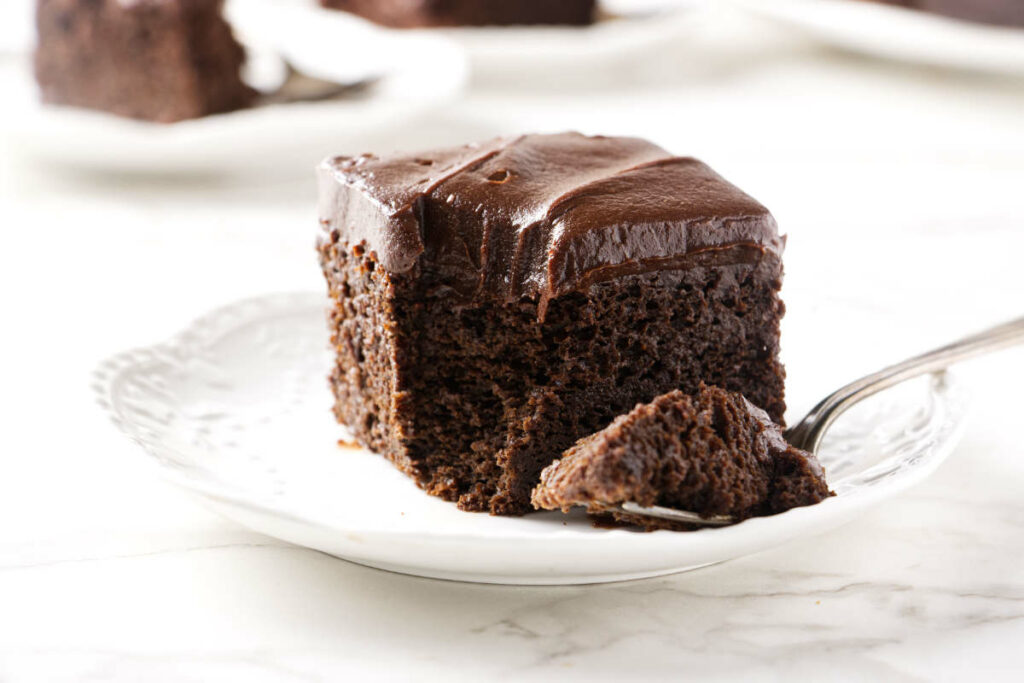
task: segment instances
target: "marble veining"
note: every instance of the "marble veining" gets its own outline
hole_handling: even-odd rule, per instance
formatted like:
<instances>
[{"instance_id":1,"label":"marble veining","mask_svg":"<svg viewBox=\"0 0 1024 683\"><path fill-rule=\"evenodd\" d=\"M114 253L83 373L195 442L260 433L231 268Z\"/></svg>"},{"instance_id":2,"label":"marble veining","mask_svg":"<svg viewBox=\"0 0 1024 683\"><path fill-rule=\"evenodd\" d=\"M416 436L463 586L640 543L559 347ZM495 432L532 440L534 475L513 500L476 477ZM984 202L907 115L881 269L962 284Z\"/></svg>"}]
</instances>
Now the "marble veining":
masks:
<instances>
[{"instance_id":1,"label":"marble veining","mask_svg":"<svg viewBox=\"0 0 1024 683\"><path fill-rule=\"evenodd\" d=\"M373 570L261 537L213 515L142 466L138 448L111 428L88 388L90 369L113 350L152 344L186 325L200 311L247 296L320 287L311 242L315 220L309 172L283 180L229 181L81 177L40 168L1 154L0 191L6 227L0 269L8 296L0 368L4 442L0 458L0 681L588 681L1019 681L1024 679L1024 448L1018 434L1024 351L976 361L959 375L975 394L973 417L961 445L927 481L835 531L695 572L629 583L566 587L502 587L433 581ZM881 364L1020 313L1024 169L1024 90L1019 83L851 58L758 23L745 33L722 27L680 43L676 62L661 53L650 92L515 95L480 92L424 124L431 131L537 128L644 133L675 152L698 154L770 207L788 234L784 347L790 382L815 397ZM875 315L874 329L850 329L850 313Z\"/></svg>"}]
</instances>

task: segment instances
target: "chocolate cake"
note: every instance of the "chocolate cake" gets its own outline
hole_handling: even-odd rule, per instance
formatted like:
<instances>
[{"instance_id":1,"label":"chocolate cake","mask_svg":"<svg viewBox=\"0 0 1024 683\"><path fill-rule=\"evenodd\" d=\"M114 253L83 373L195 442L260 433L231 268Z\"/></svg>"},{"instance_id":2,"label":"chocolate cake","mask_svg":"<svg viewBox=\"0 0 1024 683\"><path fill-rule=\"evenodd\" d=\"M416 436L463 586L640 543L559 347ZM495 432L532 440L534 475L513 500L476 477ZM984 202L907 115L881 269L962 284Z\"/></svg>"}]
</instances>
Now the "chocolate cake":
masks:
<instances>
[{"instance_id":1,"label":"chocolate cake","mask_svg":"<svg viewBox=\"0 0 1024 683\"><path fill-rule=\"evenodd\" d=\"M1024 1L1020 0L871 0L878 2L924 11L964 20L997 25L1024 27Z\"/></svg>"},{"instance_id":2,"label":"chocolate cake","mask_svg":"<svg viewBox=\"0 0 1024 683\"><path fill-rule=\"evenodd\" d=\"M320 0L321 5L328 8L347 11L386 26L400 28L454 26L560 24L565 25L583 25L592 23L595 9L595 0L475 0L370 0Z\"/></svg>"},{"instance_id":3,"label":"chocolate cake","mask_svg":"<svg viewBox=\"0 0 1024 683\"><path fill-rule=\"evenodd\" d=\"M318 247L331 302L329 318L336 365L330 377L336 417L367 447L386 456L430 493L457 502L462 509L517 515L530 511L530 495L542 469L579 438L605 426L616 416L673 388L694 392L702 380L742 393L777 421L782 420L784 371L778 359L783 240L769 211L696 159L673 156L646 140L567 134L520 136L419 154L330 158L319 166L321 236Z\"/></svg>"},{"instance_id":4,"label":"chocolate cake","mask_svg":"<svg viewBox=\"0 0 1024 683\"><path fill-rule=\"evenodd\" d=\"M37 0L38 45L35 56L35 71L44 102L102 110L123 116L162 122L173 122L250 106L257 93L242 82L239 73L245 54L221 15L222 0Z\"/></svg>"},{"instance_id":5,"label":"chocolate cake","mask_svg":"<svg viewBox=\"0 0 1024 683\"><path fill-rule=\"evenodd\" d=\"M753 516L774 514L796 507L815 504L831 495L822 469L815 456L787 445L780 430L764 411L752 405L740 394L702 385L694 396L676 390L639 405L598 432L582 439L542 472L540 483L533 492L532 501L536 508L567 510L581 504L594 514L610 514L614 519L648 528L680 528L679 523L619 512L615 506L632 501L646 507L657 505L696 513L702 516L729 515L739 521Z\"/></svg>"}]
</instances>

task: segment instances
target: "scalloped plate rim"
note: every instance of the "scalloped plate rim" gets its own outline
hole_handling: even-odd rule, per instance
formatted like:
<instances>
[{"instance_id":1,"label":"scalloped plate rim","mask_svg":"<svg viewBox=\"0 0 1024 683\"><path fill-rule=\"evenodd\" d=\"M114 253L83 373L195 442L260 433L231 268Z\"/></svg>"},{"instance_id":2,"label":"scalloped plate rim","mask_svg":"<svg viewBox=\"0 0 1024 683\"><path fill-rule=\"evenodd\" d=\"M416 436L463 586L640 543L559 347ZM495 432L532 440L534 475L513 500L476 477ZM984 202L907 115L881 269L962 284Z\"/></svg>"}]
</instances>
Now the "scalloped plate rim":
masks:
<instances>
[{"instance_id":1,"label":"scalloped plate rim","mask_svg":"<svg viewBox=\"0 0 1024 683\"><path fill-rule=\"evenodd\" d=\"M794 509L780 515L749 519L735 526L684 533L665 531L642 533L624 529L611 529L585 534L571 528L550 530L542 534L527 529L490 536L458 530L434 529L428 534L393 529L358 527L311 508L274 506L268 501L245 496L245 489L234 490L206 481L197 481L166 465L164 456L152 449L116 409L115 387L129 369L161 355L179 353L178 349L232 330L233 320L244 319L248 309L311 303L324 297L320 293L294 292L253 297L221 306L206 314L164 342L118 353L102 361L93 372L92 388L101 406L118 429L138 444L147 455L147 460L167 481L196 496L225 517L267 533L238 517L268 516L284 523L318 527L341 535L371 535L393 543L463 546L468 543L500 548L510 543L555 544L588 551L613 545L636 549L661 546L669 553L686 549L704 554L729 554L702 566L757 552L807 533L811 535L825 532L849 521L877 503L926 479L954 449L965 427L966 397L958 381L948 379L946 392L957 419L944 426L939 444L925 458L879 484L858 490L855 495L839 495L814 506ZM399 567L389 563L338 555L355 562L392 571L437 578L488 583L546 584L602 582L668 574L697 567L677 565L669 556L664 559L673 567L609 575L586 573L576 577L561 576L538 578L522 574L467 576L411 565ZM740 552L727 551L738 543L745 549Z\"/></svg>"}]
</instances>

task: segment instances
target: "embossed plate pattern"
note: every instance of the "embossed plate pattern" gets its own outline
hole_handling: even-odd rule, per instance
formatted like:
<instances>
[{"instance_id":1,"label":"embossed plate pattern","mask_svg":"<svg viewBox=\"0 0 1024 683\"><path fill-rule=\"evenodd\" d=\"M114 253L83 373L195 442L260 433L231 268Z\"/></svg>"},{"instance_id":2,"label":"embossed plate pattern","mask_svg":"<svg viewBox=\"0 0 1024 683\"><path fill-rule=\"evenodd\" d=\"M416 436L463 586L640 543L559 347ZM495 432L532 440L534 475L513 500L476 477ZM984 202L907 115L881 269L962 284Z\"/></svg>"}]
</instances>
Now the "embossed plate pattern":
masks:
<instances>
[{"instance_id":1,"label":"embossed plate pattern","mask_svg":"<svg viewBox=\"0 0 1024 683\"><path fill-rule=\"evenodd\" d=\"M731 559L835 527L929 475L951 451L962 431L966 404L962 393L950 378L913 381L873 398L843 416L826 438L820 455L838 496L821 504L728 527L685 533L595 529L583 514L539 513L518 519L460 512L454 505L426 495L379 455L337 443L347 435L333 420L326 377L330 363L322 294L296 293L246 300L211 313L165 344L120 354L103 363L95 372L95 392L117 426L148 454L167 478L195 494L221 514L266 534L366 565L420 576L490 583L559 584L603 582L667 574Z\"/></svg>"}]
</instances>

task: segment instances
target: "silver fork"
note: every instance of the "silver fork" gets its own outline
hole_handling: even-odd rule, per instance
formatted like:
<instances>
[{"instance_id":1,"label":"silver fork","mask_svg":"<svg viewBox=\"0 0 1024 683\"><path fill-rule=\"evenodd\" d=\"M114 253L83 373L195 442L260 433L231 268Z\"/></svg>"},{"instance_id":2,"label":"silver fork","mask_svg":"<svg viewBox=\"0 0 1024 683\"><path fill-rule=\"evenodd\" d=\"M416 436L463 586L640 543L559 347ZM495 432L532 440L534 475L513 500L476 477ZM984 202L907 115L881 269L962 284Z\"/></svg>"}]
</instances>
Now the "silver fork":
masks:
<instances>
[{"instance_id":1,"label":"silver fork","mask_svg":"<svg viewBox=\"0 0 1024 683\"><path fill-rule=\"evenodd\" d=\"M837 418L855 404L870 396L904 381L928 373L941 373L952 364L1014 345L1024 343L1024 318L1019 318L985 330L865 376L840 388L823 399L797 424L785 432L785 439L795 447L816 454L826 431ZM632 502L626 502L617 506L620 512L706 526L723 526L735 523L736 519L727 515L704 517L692 512L657 506L644 507Z\"/></svg>"},{"instance_id":2,"label":"silver fork","mask_svg":"<svg viewBox=\"0 0 1024 683\"><path fill-rule=\"evenodd\" d=\"M261 104L286 104L304 102L320 102L345 96L350 97L367 93L376 80L372 78L350 83L338 83L311 76L298 70L290 63L285 60L284 66L286 70L284 80L276 89L262 94Z\"/></svg>"}]
</instances>

